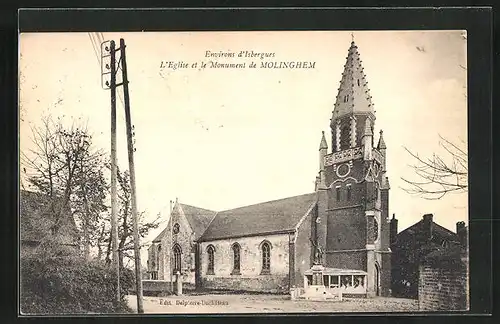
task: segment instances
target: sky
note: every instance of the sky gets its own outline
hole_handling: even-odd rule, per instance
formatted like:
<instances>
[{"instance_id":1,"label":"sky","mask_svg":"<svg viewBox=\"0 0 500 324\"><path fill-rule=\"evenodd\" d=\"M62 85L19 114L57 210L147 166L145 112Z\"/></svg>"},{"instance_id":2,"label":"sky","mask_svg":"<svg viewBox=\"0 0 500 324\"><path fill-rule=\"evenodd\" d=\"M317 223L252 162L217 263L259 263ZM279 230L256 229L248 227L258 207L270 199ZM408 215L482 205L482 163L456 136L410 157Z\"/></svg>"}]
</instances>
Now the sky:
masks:
<instances>
[{"instance_id":1,"label":"sky","mask_svg":"<svg viewBox=\"0 0 500 324\"><path fill-rule=\"evenodd\" d=\"M400 231L420 220L423 214L433 213L436 223L454 231L456 222L468 220L467 193L455 194L433 201L410 195L401 188L406 186L401 178L416 179L410 165L415 163L404 147L426 157L436 153L446 157L446 152L438 144L440 135L466 148L467 138L466 60L466 41L462 31L356 31L352 34L348 31L261 31L257 32L174 32L102 33L105 40L125 38L131 111L136 143L135 163L138 209L153 219L160 212L163 224L147 236L145 243L150 242L165 226L169 216L170 200L217 211L312 192L319 167L318 152L322 130L331 146L330 120L349 46L353 35L358 48L376 111L375 136L382 128L387 149L387 174L391 185L389 213L397 216ZM85 121L93 135L95 146L110 151L110 92L101 87L100 64L88 33L27 33L20 36L20 71L22 78L20 89L20 104L23 108L23 119L20 123L20 151L32 148L30 126L39 125L41 116L61 117L67 124L74 120ZM269 61L297 61L316 62L312 69L261 69L259 57L249 58L206 57L206 50L215 53L249 51L275 54ZM121 169L128 169L124 106L118 97L118 163ZM201 62L210 60L225 63L246 63L247 67L242 69L201 68ZM189 68L162 68L162 62L186 62ZM248 68L251 61L257 62L257 69ZM190 68L197 61L198 67Z\"/></svg>"}]
</instances>

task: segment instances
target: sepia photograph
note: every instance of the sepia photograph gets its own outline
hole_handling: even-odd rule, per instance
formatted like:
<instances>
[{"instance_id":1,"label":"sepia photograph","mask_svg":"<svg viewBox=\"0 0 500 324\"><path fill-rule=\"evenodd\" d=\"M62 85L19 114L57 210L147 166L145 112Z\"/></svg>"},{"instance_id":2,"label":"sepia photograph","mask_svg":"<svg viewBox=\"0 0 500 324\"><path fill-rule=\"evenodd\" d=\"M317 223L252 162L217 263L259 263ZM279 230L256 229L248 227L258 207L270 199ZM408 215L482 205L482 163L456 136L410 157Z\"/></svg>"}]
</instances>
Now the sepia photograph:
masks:
<instances>
[{"instance_id":1,"label":"sepia photograph","mask_svg":"<svg viewBox=\"0 0 500 324\"><path fill-rule=\"evenodd\" d=\"M347 30L341 31L285 30L281 31L46 32L25 32L19 34L19 287L21 315L142 314L247 314L392 313L453 312L469 310L469 244L467 90L467 32L463 30Z\"/></svg>"}]
</instances>

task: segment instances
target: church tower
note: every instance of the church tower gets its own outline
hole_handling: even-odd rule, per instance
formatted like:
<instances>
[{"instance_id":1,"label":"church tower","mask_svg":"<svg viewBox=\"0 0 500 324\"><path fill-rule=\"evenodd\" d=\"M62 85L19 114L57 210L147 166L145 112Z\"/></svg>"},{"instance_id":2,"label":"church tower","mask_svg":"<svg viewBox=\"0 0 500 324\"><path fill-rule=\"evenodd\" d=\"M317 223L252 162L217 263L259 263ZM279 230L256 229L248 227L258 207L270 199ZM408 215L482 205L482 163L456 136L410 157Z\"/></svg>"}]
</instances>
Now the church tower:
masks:
<instances>
[{"instance_id":1,"label":"church tower","mask_svg":"<svg viewBox=\"0 0 500 324\"><path fill-rule=\"evenodd\" d=\"M319 195L325 199L325 210L319 212L325 215L326 220L321 222L323 237L319 240L326 249L323 261L325 267L366 271L367 275L367 290L369 296L389 296L391 280L389 212L389 183L386 174L386 147L381 130L376 147L375 144L375 111L357 46L353 40L349 48L330 124L332 136L331 153L327 152L327 144L323 134L320 146L320 170L316 180L316 189Z\"/></svg>"}]
</instances>

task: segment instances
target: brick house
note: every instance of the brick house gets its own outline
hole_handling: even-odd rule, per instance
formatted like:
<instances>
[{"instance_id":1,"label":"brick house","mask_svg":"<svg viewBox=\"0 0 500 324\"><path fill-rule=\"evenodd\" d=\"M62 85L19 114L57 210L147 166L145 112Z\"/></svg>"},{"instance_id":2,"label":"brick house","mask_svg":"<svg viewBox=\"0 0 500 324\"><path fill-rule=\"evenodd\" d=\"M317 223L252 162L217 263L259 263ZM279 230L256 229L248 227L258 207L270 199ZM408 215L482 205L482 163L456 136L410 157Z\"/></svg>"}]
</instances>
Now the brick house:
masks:
<instances>
[{"instance_id":1,"label":"brick house","mask_svg":"<svg viewBox=\"0 0 500 324\"><path fill-rule=\"evenodd\" d=\"M19 213L20 235L20 249L21 255L35 251L38 246L43 242L52 238L62 246L77 250L79 249L79 233L74 219L68 207L66 212L62 213L60 227L56 234L53 234L51 227L55 221L53 214L49 211L54 202L50 200L48 196L38 192L24 190L20 190L19 197Z\"/></svg>"},{"instance_id":2,"label":"brick house","mask_svg":"<svg viewBox=\"0 0 500 324\"><path fill-rule=\"evenodd\" d=\"M422 219L418 222L397 234L397 220L394 214L390 224L391 230L392 270L392 291L394 297L418 298L419 268L423 260L433 252L440 251L448 247L460 245L460 239L458 235L434 222L432 214L425 214ZM457 226L461 226L462 222L458 222Z\"/></svg>"},{"instance_id":3,"label":"brick house","mask_svg":"<svg viewBox=\"0 0 500 324\"><path fill-rule=\"evenodd\" d=\"M262 291L286 291L293 286L304 286L304 272L311 268L313 257L320 255L321 263L326 269L348 270L363 274L366 278L366 296L390 295L391 277L391 252L389 244L389 182L386 173L386 147L381 130L377 145L374 138L375 112L357 47L353 40L348 52L330 123L332 149L329 154L327 141L323 132L319 148L319 171L316 177L314 192L306 194L216 213L204 210L206 215L204 219L213 218L201 235L192 235L188 226L180 224L180 230L187 229L182 235L187 243L196 242L196 249L191 245L181 246L182 250L194 252L196 275L195 281L198 287L257 290ZM159 249L150 247L150 264L155 256ZM159 239L163 252L165 245L161 233Z\"/></svg>"}]
</instances>

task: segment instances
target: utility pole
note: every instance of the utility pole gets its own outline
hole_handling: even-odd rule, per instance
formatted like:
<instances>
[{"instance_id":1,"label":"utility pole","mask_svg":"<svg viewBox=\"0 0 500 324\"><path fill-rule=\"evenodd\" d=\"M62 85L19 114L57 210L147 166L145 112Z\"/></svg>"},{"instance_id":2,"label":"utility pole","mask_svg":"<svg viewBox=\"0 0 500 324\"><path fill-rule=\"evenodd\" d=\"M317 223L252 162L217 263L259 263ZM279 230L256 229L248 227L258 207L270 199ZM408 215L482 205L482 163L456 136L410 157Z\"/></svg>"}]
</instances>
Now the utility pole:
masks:
<instances>
[{"instance_id":1,"label":"utility pole","mask_svg":"<svg viewBox=\"0 0 500 324\"><path fill-rule=\"evenodd\" d=\"M138 223L137 202L136 191L134 157L134 151L132 135L132 131L130 107L128 86L127 67L125 49L125 43L123 38L121 38L120 43L122 70L122 80L124 95L124 99L126 123L127 142L130 178L131 201L133 224L134 246L134 252L136 280L137 308L138 313L144 313L143 306L143 297L142 284L141 265Z\"/></svg>"},{"instance_id":2,"label":"utility pole","mask_svg":"<svg viewBox=\"0 0 500 324\"><path fill-rule=\"evenodd\" d=\"M109 86L111 97L111 233L112 265L116 271L117 278L116 303L117 307L120 303L121 299L120 286L120 276L118 242L117 209L117 156L116 133L116 54L115 43L112 39L107 47L107 42L101 43L101 67L102 81L106 74L110 74L110 82L106 81L106 86ZM104 66L104 71L103 70L103 59L110 56L110 63ZM109 51L109 55L105 55L102 51L103 46L106 52ZM108 70L110 70L110 72L103 72Z\"/></svg>"},{"instance_id":3,"label":"utility pole","mask_svg":"<svg viewBox=\"0 0 500 324\"><path fill-rule=\"evenodd\" d=\"M172 228L173 224L172 213L173 209L172 208L173 201L171 199L170 202L170 215L169 219L170 227L170 241L169 256L169 260L170 284L170 292L173 293L173 274L172 263L173 243L173 232Z\"/></svg>"}]
</instances>

